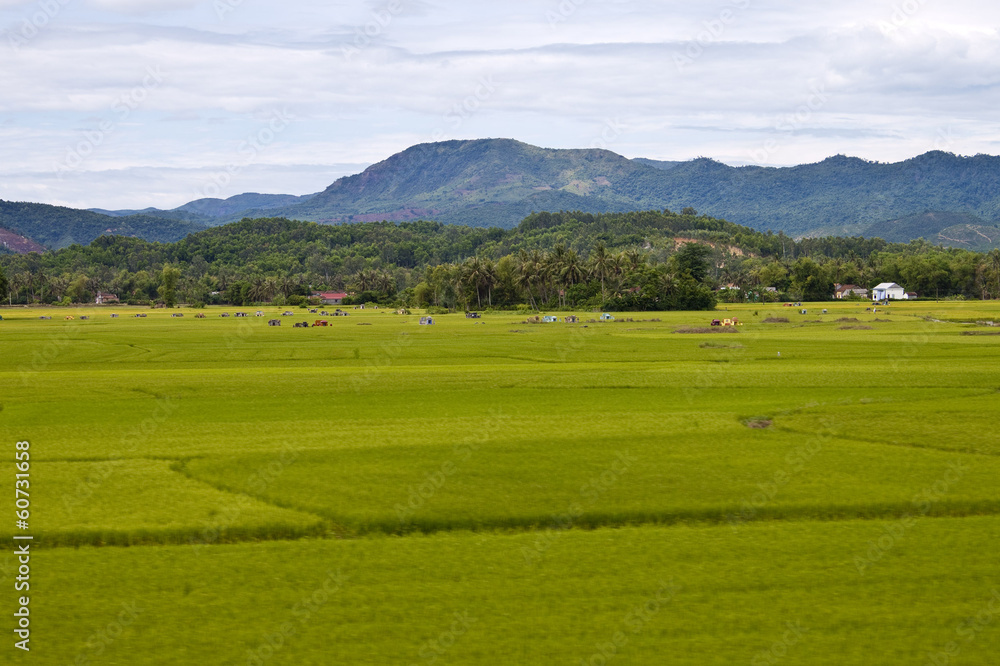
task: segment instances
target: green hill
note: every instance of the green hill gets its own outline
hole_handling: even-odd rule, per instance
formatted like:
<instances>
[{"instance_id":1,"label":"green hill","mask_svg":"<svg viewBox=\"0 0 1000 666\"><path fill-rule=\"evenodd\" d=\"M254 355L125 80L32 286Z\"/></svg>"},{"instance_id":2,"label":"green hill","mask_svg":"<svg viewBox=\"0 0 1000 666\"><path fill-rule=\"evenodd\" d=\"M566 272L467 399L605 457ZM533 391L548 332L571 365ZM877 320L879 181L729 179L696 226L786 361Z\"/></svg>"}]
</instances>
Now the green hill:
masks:
<instances>
[{"instance_id":1,"label":"green hill","mask_svg":"<svg viewBox=\"0 0 1000 666\"><path fill-rule=\"evenodd\" d=\"M896 220L873 225L861 234L867 237L878 237L893 242L906 242L914 238L923 238L936 244L980 251L987 251L1000 246L1000 226L987 223L980 218L966 213L939 212L935 211L909 216Z\"/></svg>"},{"instance_id":2,"label":"green hill","mask_svg":"<svg viewBox=\"0 0 1000 666\"><path fill-rule=\"evenodd\" d=\"M679 163L631 160L606 150L550 150L507 139L421 143L356 175L342 178L306 202L271 212L292 218L328 222L348 222L426 218L467 225L514 227L526 214L536 210L577 210L596 213L663 208L678 210L687 207L760 230L780 230L795 236L858 235L874 225L931 210L976 215L991 224L1000 220L1000 158L986 155L963 157L936 151L897 164L886 164L838 155L818 163L786 168L760 167L733 167L705 158Z\"/></svg>"},{"instance_id":3,"label":"green hill","mask_svg":"<svg viewBox=\"0 0 1000 666\"><path fill-rule=\"evenodd\" d=\"M994 247L993 226L1000 221L1000 157L985 155L963 157L935 151L893 165L837 155L818 163L785 168L749 166L735 168L704 157L683 163L628 158L603 149L563 150L540 148L508 138L418 144L354 175L341 178L318 194L306 196L247 194L225 199L201 199L172 210L116 211L130 216L110 218L95 212L52 207L9 212L0 224L53 248L75 242L85 243L108 230L153 240L175 240L190 231L251 217L279 217L332 224L426 219L476 227L512 228L532 212L570 210L596 214L662 209L693 210L759 230L782 231L793 237L887 234L892 241L904 242L920 237L936 243L975 248ZM942 233L957 224L966 226ZM950 215L957 221L943 224ZM919 218L933 210L931 218Z\"/></svg>"},{"instance_id":4,"label":"green hill","mask_svg":"<svg viewBox=\"0 0 1000 666\"><path fill-rule=\"evenodd\" d=\"M52 249L59 249L75 244L87 245L99 236L109 234L138 237L151 241L170 242L178 240L194 232L204 229L204 225L184 220L171 220L145 215L114 217L90 211L33 203L0 201L0 227L10 230Z\"/></svg>"}]
</instances>

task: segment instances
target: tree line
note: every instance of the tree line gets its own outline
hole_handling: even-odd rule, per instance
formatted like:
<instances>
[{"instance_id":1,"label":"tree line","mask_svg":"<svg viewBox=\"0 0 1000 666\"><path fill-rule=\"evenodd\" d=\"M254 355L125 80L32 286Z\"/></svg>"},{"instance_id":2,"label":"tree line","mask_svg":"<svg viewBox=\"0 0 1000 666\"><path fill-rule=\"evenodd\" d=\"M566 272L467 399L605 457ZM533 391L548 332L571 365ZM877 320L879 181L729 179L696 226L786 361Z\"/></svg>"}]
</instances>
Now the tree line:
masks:
<instances>
[{"instance_id":1,"label":"tree line","mask_svg":"<svg viewBox=\"0 0 1000 666\"><path fill-rule=\"evenodd\" d=\"M113 293L133 305L152 302L202 304L303 303L316 291L344 291L360 302L467 309L527 307L536 309L599 308L622 310L704 309L714 307L716 300L831 299L835 282L870 287L887 280L925 297L1000 298L1000 250L986 254L931 245L922 240L897 245L878 239L834 237L796 241L782 234L765 233L685 210L680 212L658 211L598 215L578 212L534 213L513 230L475 228L431 222L369 223L336 226L276 219L247 220L193 234L175 243L159 243L119 236L102 236L87 246L75 245L52 253L0 256L0 291L10 303L91 303L98 291Z\"/></svg>"}]
</instances>

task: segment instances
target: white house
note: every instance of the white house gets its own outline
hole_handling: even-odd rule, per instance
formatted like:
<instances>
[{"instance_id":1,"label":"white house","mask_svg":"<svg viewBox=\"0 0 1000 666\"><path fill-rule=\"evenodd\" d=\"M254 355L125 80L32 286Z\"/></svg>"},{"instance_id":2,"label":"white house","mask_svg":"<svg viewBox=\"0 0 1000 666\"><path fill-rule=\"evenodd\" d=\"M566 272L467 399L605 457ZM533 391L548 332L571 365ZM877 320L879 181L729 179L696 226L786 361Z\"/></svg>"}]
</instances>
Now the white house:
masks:
<instances>
[{"instance_id":1,"label":"white house","mask_svg":"<svg viewBox=\"0 0 1000 666\"><path fill-rule=\"evenodd\" d=\"M872 298L875 301L890 300L905 300L907 295L903 287L895 283L881 283L874 288L872 292Z\"/></svg>"}]
</instances>

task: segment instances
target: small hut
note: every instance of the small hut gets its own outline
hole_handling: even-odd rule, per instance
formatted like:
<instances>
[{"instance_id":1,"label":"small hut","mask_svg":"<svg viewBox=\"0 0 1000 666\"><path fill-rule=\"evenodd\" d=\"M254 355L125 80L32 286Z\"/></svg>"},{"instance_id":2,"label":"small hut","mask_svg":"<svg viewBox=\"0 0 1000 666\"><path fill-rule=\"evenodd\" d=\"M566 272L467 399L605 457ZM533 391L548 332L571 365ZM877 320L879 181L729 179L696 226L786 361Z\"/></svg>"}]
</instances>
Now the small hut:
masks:
<instances>
[{"instance_id":1,"label":"small hut","mask_svg":"<svg viewBox=\"0 0 1000 666\"><path fill-rule=\"evenodd\" d=\"M419 324L422 325L433 325L434 321L432 317L426 316L425 317L421 317Z\"/></svg>"}]
</instances>

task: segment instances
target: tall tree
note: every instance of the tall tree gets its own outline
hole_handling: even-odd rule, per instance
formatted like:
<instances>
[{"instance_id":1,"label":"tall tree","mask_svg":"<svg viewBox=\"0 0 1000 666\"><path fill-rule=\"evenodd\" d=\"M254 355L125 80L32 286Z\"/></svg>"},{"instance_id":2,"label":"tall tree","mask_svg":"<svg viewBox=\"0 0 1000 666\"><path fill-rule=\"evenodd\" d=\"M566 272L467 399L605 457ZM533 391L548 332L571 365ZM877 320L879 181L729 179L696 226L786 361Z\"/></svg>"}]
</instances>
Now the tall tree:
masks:
<instances>
[{"instance_id":1,"label":"tall tree","mask_svg":"<svg viewBox=\"0 0 1000 666\"><path fill-rule=\"evenodd\" d=\"M160 278L161 285L158 291L167 307L174 307L177 301L176 298L177 287L181 274L180 269L169 265L165 265L162 270Z\"/></svg>"}]
</instances>

